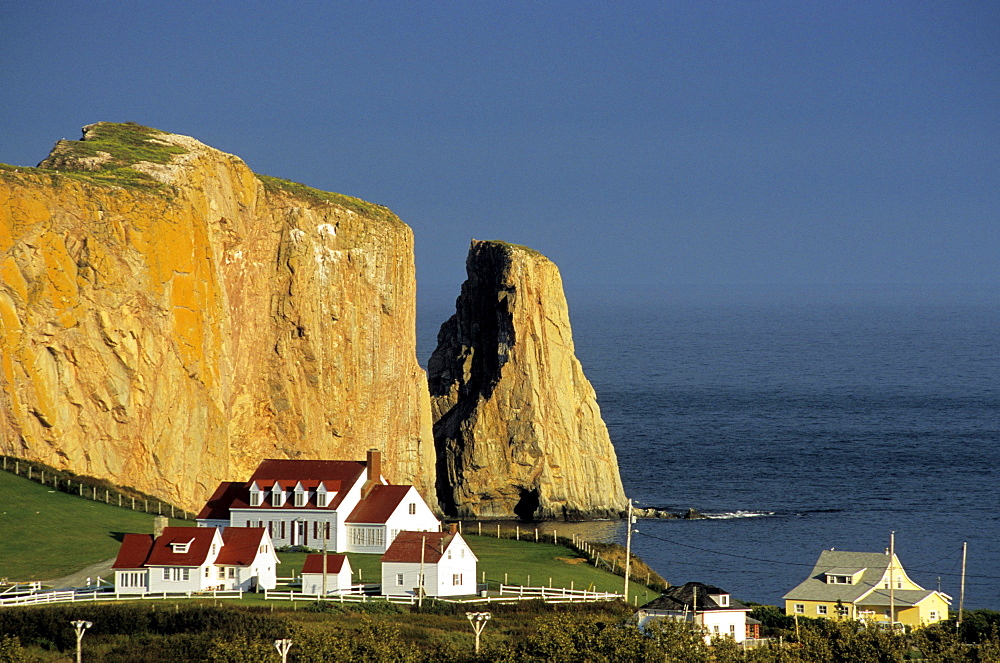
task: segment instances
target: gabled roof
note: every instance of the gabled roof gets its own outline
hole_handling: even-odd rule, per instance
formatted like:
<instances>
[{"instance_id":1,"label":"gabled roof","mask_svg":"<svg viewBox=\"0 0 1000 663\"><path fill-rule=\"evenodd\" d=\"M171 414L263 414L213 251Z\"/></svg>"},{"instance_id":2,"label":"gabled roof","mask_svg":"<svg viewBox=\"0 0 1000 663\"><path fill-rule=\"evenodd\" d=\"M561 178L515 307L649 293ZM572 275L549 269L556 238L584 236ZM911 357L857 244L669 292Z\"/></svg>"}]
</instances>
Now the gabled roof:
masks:
<instances>
[{"instance_id":1,"label":"gabled roof","mask_svg":"<svg viewBox=\"0 0 1000 663\"><path fill-rule=\"evenodd\" d=\"M323 554L309 554L306 558L301 573L319 574L323 574ZM340 554L327 554L327 574L334 574L340 573L347 559L346 555ZM349 568L349 561L347 563Z\"/></svg>"},{"instance_id":2,"label":"gabled roof","mask_svg":"<svg viewBox=\"0 0 1000 663\"><path fill-rule=\"evenodd\" d=\"M206 562L213 541L218 529L212 527L166 527L162 535L157 538L146 561L145 566L199 566ZM175 552L171 544L181 544L191 542L186 552Z\"/></svg>"},{"instance_id":3,"label":"gabled roof","mask_svg":"<svg viewBox=\"0 0 1000 663\"><path fill-rule=\"evenodd\" d=\"M459 533L433 532L401 531L397 536L381 558L381 562L421 562L421 543L424 542L423 549L423 562L433 564L439 561L453 542L458 541L464 542Z\"/></svg>"},{"instance_id":4,"label":"gabled roof","mask_svg":"<svg viewBox=\"0 0 1000 663\"><path fill-rule=\"evenodd\" d=\"M245 491L243 482L222 482L195 518L200 519L228 520L230 505L242 495Z\"/></svg>"},{"instance_id":5,"label":"gabled roof","mask_svg":"<svg viewBox=\"0 0 1000 663\"><path fill-rule=\"evenodd\" d=\"M824 601L831 602L839 600L845 603L853 603L865 594L878 586L889 566L890 556L884 553L869 553L829 550L823 550L808 578L784 596L786 600ZM841 575L850 575L839 571L844 569L865 570L855 584L830 584L825 581L826 574ZM904 573L897 557L893 567L900 573Z\"/></svg>"},{"instance_id":6,"label":"gabled roof","mask_svg":"<svg viewBox=\"0 0 1000 663\"><path fill-rule=\"evenodd\" d=\"M872 592L858 601L858 606L889 606L891 597L896 606L909 606L916 605L931 596L939 593L934 591L921 589L919 590L894 590L892 598L888 589L879 589ZM950 601L945 601L950 604Z\"/></svg>"},{"instance_id":7,"label":"gabled roof","mask_svg":"<svg viewBox=\"0 0 1000 663\"><path fill-rule=\"evenodd\" d=\"M260 547L266 538L266 528L250 527L228 527L222 532L223 546L214 564L237 565L248 566L252 564L256 557Z\"/></svg>"},{"instance_id":8,"label":"gabled roof","mask_svg":"<svg viewBox=\"0 0 1000 663\"><path fill-rule=\"evenodd\" d=\"M116 559L112 567L114 569L135 569L143 567L153 546L153 539L152 535L146 534L125 534Z\"/></svg>"},{"instance_id":9,"label":"gabled roof","mask_svg":"<svg viewBox=\"0 0 1000 663\"><path fill-rule=\"evenodd\" d=\"M397 508L412 488L410 485L375 485L368 496L360 501L351 513L344 521L348 523L363 523L384 524Z\"/></svg>"},{"instance_id":10,"label":"gabled roof","mask_svg":"<svg viewBox=\"0 0 1000 663\"><path fill-rule=\"evenodd\" d=\"M299 481L340 481L347 486L352 486L365 472L367 465L365 461L306 460L266 459L262 461L246 483L248 487L253 481L266 482L270 485L275 481L288 482L292 484L286 488L291 488Z\"/></svg>"},{"instance_id":11,"label":"gabled roof","mask_svg":"<svg viewBox=\"0 0 1000 663\"><path fill-rule=\"evenodd\" d=\"M675 586L665 589L659 597L641 607L647 610L672 611L724 611L728 610L749 612L750 608L731 597L727 606L719 605L711 596L728 595L730 593L718 587L698 582L690 582L680 586Z\"/></svg>"}]
</instances>

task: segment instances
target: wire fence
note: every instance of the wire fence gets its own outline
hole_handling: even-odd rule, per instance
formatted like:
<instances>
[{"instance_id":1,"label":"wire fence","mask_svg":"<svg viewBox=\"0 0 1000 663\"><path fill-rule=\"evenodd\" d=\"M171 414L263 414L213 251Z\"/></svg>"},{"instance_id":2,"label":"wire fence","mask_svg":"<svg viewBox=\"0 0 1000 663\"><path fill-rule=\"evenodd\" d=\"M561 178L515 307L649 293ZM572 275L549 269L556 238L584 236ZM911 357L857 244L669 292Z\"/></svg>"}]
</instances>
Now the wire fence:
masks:
<instances>
[{"instance_id":1,"label":"wire fence","mask_svg":"<svg viewBox=\"0 0 1000 663\"><path fill-rule=\"evenodd\" d=\"M74 474L70 472L58 470L41 463L9 456L0 456L0 469L62 492L94 501L103 502L110 505L151 514L168 516L174 519L193 520L195 515L172 504L133 489L114 485L106 481Z\"/></svg>"}]
</instances>

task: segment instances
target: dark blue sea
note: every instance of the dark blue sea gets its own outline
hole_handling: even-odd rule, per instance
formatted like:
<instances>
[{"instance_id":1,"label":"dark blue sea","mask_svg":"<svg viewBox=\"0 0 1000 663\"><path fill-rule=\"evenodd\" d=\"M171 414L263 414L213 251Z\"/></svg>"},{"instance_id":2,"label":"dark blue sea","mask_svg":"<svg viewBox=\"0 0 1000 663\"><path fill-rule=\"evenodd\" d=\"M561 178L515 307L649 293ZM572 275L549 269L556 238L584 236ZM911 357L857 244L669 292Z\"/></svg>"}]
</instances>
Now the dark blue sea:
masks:
<instances>
[{"instance_id":1,"label":"dark blue sea","mask_svg":"<svg viewBox=\"0 0 1000 663\"><path fill-rule=\"evenodd\" d=\"M577 355L594 387L617 452L626 493L639 505L682 511L692 507L710 516L707 520L639 520L633 549L672 584L697 580L723 587L741 599L783 605L781 596L803 580L823 548L882 552L895 531L896 552L911 578L926 588L939 588L959 602L962 543L968 543L965 607L1000 609L1000 293L975 287L932 291L902 288L764 288L733 290L718 288L590 290L568 291ZM435 290L421 301L418 340L421 363L427 363L440 323L453 312L454 292ZM624 523L589 524L589 535L624 542Z\"/></svg>"}]
</instances>

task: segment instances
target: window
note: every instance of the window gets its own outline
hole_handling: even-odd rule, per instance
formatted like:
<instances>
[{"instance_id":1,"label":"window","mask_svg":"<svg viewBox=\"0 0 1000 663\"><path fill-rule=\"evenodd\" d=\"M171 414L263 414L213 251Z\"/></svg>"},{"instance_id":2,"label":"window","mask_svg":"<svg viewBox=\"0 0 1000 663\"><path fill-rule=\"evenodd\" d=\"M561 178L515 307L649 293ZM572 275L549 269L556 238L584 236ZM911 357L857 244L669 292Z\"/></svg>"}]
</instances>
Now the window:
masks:
<instances>
[{"instance_id":1,"label":"window","mask_svg":"<svg viewBox=\"0 0 1000 663\"><path fill-rule=\"evenodd\" d=\"M190 580L190 569L188 568L183 568L182 570L181 568L182 576L182 581L186 581Z\"/></svg>"},{"instance_id":2,"label":"window","mask_svg":"<svg viewBox=\"0 0 1000 663\"><path fill-rule=\"evenodd\" d=\"M720 629L719 625L714 625L714 633L718 635L720 633Z\"/></svg>"},{"instance_id":3,"label":"window","mask_svg":"<svg viewBox=\"0 0 1000 663\"><path fill-rule=\"evenodd\" d=\"M730 627L730 632L731 636L735 637L736 629L736 628L735 624L731 624Z\"/></svg>"},{"instance_id":4,"label":"window","mask_svg":"<svg viewBox=\"0 0 1000 663\"><path fill-rule=\"evenodd\" d=\"M408 508L408 512L411 516L416 514L416 505L414 502L410 502Z\"/></svg>"},{"instance_id":5,"label":"window","mask_svg":"<svg viewBox=\"0 0 1000 663\"><path fill-rule=\"evenodd\" d=\"M228 570L228 578L233 579L237 578L236 577L236 568L234 567L229 567Z\"/></svg>"},{"instance_id":6,"label":"window","mask_svg":"<svg viewBox=\"0 0 1000 663\"><path fill-rule=\"evenodd\" d=\"M216 545L214 542L211 546L211 554L213 554L213 556L216 552ZM249 527L249 522L248 525Z\"/></svg>"},{"instance_id":7,"label":"window","mask_svg":"<svg viewBox=\"0 0 1000 663\"><path fill-rule=\"evenodd\" d=\"M459 573L457 574L453 574L453 586L458 586L462 584L462 582L463 574Z\"/></svg>"},{"instance_id":8,"label":"window","mask_svg":"<svg viewBox=\"0 0 1000 663\"><path fill-rule=\"evenodd\" d=\"M826 576L828 584L852 584L852 576L842 575L831 575L829 574Z\"/></svg>"},{"instance_id":9,"label":"window","mask_svg":"<svg viewBox=\"0 0 1000 663\"><path fill-rule=\"evenodd\" d=\"M817 608L817 614L824 615L826 615L828 611L828 607L825 605L818 605Z\"/></svg>"},{"instance_id":10,"label":"window","mask_svg":"<svg viewBox=\"0 0 1000 663\"><path fill-rule=\"evenodd\" d=\"M396 576L396 585L398 586L402 586L404 581L404 575L401 573L397 573Z\"/></svg>"},{"instance_id":11,"label":"window","mask_svg":"<svg viewBox=\"0 0 1000 663\"><path fill-rule=\"evenodd\" d=\"M225 568L220 566L218 569L218 578L220 579L224 579L225 577Z\"/></svg>"},{"instance_id":12,"label":"window","mask_svg":"<svg viewBox=\"0 0 1000 663\"><path fill-rule=\"evenodd\" d=\"M169 581L170 579L170 570L168 567L164 567L163 570L163 580L165 581Z\"/></svg>"},{"instance_id":13,"label":"window","mask_svg":"<svg viewBox=\"0 0 1000 663\"><path fill-rule=\"evenodd\" d=\"M325 539L329 540L331 538L330 533L330 523L328 522L326 523L325 524Z\"/></svg>"},{"instance_id":14,"label":"window","mask_svg":"<svg viewBox=\"0 0 1000 663\"><path fill-rule=\"evenodd\" d=\"M849 610L847 606L841 605L836 606L837 614L842 617L848 616Z\"/></svg>"},{"instance_id":15,"label":"window","mask_svg":"<svg viewBox=\"0 0 1000 663\"><path fill-rule=\"evenodd\" d=\"M450 548L449 548L447 552L447 559L451 560L452 558L452 552Z\"/></svg>"},{"instance_id":16,"label":"window","mask_svg":"<svg viewBox=\"0 0 1000 663\"><path fill-rule=\"evenodd\" d=\"M322 508L327 507L327 494L325 491L317 490L316 497L317 507Z\"/></svg>"},{"instance_id":17,"label":"window","mask_svg":"<svg viewBox=\"0 0 1000 663\"><path fill-rule=\"evenodd\" d=\"M804 614L805 610L804 609L804 604L794 604L794 612L798 614Z\"/></svg>"},{"instance_id":18,"label":"window","mask_svg":"<svg viewBox=\"0 0 1000 663\"><path fill-rule=\"evenodd\" d=\"M380 547L385 545L385 532L383 528L379 527L351 527L348 531L350 544L357 546L378 546Z\"/></svg>"},{"instance_id":19,"label":"window","mask_svg":"<svg viewBox=\"0 0 1000 663\"><path fill-rule=\"evenodd\" d=\"M281 521L280 524L280 537L278 538L284 539L286 535L285 526L285 521Z\"/></svg>"},{"instance_id":20,"label":"window","mask_svg":"<svg viewBox=\"0 0 1000 663\"><path fill-rule=\"evenodd\" d=\"M277 507L282 506L282 501L283 495L282 491L276 489L272 495L272 506Z\"/></svg>"},{"instance_id":21,"label":"window","mask_svg":"<svg viewBox=\"0 0 1000 663\"><path fill-rule=\"evenodd\" d=\"M306 502L306 493L303 491L296 491L294 497L294 505L297 507L301 507L305 506Z\"/></svg>"},{"instance_id":22,"label":"window","mask_svg":"<svg viewBox=\"0 0 1000 663\"><path fill-rule=\"evenodd\" d=\"M929 621L937 621L937 612L935 611L930 611L929 614Z\"/></svg>"},{"instance_id":23,"label":"window","mask_svg":"<svg viewBox=\"0 0 1000 663\"><path fill-rule=\"evenodd\" d=\"M250 496L250 506L255 507L261 506L263 498L262 493L259 489L251 489Z\"/></svg>"},{"instance_id":24,"label":"window","mask_svg":"<svg viewBox=\"0 0 1000 663\"><path fill-rule=\"evenodd\" d=\"M723 595L719 595L717 603L721 607L729 607L729 595Z\"/></svg>"}]
</instances>

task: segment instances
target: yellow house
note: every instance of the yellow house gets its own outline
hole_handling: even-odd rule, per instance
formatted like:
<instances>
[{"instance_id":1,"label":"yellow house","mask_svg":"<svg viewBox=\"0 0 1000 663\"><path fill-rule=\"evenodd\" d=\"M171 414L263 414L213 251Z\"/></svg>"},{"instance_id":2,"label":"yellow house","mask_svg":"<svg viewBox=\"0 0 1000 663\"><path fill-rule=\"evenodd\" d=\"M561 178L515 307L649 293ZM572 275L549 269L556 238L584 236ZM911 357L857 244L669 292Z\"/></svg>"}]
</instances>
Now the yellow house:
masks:
<instances>
[{"instance_id":1,"label":"yellow house","mask_svg":"<svg viewBox=\"0 0 1000 663\"><path fill-rule=\"evenodd\" d=\"M951 598L942 592L926 590L910 580L897 557L887 554L823 550L808 578L784 596L786 614L816 618L849 619L879 622L896 622L915 627L925 626L946 619Z\"/></svg>"}]
</instances>

